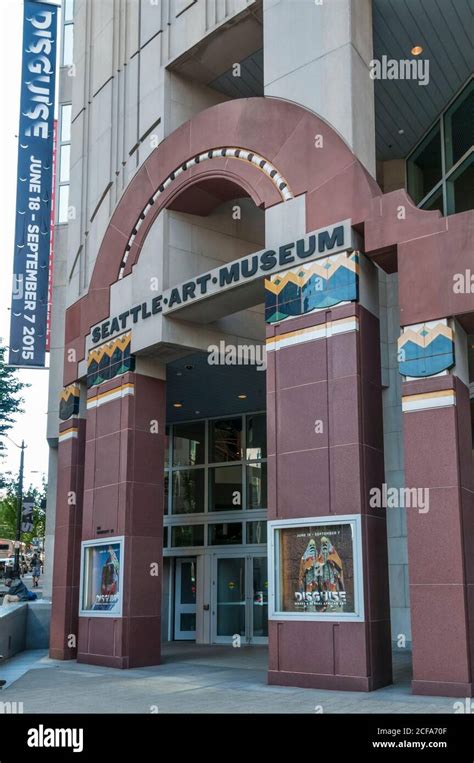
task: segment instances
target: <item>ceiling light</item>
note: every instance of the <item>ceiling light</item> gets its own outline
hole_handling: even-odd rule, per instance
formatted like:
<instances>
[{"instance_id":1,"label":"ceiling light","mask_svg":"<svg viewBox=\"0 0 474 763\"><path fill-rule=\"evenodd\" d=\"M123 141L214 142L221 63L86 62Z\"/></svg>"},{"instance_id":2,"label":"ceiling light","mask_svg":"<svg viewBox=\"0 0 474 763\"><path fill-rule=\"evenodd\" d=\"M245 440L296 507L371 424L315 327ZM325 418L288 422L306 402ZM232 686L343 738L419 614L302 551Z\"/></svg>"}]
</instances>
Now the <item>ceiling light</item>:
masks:
<instances>
[{"instance_id":1,"label":"ceiling light","mask_svg":"<svg viewBox=\"0 0 474 763\"><path fill-rule=\"evenodd\" d=\"M402 135L403 133L404 135L404 129L399 129L398 132L398 134Z\"/></svg>"},{"instance_id":2,"label":"ceiling light","mask_svg":"<svg viewBox=\"0 0 474 763\"><path fill-rule=\"evenodd\" d=\"M173 402L173 407L176 408L182 408L183 406L184 405L180 402L175 402L174 404Z\"/></svg>"},{"instance_id":3,"label":"ceiling light","mask_svg":"<svg viewBox=\"0 0 474 763\"><path fill-rule=\"evenodd\" d=\"M415 56L416 56L420 55L423 51L423 47L420 45L415 45L411 50L411 54Z\"/></svg>"},{"instance_id":4,"label":"ceiling light","mask_svg":"<svg viewBox=\"0 0 474 763\"><path fill-rule=\"evenodd\" d=\"M246 399L247 397L247 395L245 394L239 394L238 397L238 399Z\"/></svg>"}]
</instances>

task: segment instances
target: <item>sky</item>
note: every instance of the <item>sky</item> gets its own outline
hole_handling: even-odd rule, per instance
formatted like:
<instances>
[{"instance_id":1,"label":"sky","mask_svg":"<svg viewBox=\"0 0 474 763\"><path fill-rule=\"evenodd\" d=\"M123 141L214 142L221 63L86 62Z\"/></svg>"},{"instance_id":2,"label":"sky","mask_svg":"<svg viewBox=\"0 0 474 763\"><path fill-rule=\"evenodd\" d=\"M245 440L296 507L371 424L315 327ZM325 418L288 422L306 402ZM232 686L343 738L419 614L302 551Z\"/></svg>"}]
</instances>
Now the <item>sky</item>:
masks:
<instances>
[{"instance_id":1,"label":"sky","mask_svg":"<svg viewBox=\"0 0 474 763\"><path fill-rule=\"evenodd\" d=\"M2 109L0 123L0 198L1 242L2 258L0 272L0 337L4 345L9 345L10 306L13 265L15 210L17 166L17 139L19 116L22 34L23 0L2 0L2 20L4 31L0 48L0 69L4 74L2 78ZM43 473L47 477L48 463L48 447L46 439L46 424L48 380L48 370L22 370L17 372L21 381L32 385L24 391L24 413L17 415L15 424L8 435L18 446L24 438L27 448L25 452L25 487L31 485L40 487ZM20 450L5 438L6 456L0 463L0 472L19 472Z\"/></svg>"}]
</instances>

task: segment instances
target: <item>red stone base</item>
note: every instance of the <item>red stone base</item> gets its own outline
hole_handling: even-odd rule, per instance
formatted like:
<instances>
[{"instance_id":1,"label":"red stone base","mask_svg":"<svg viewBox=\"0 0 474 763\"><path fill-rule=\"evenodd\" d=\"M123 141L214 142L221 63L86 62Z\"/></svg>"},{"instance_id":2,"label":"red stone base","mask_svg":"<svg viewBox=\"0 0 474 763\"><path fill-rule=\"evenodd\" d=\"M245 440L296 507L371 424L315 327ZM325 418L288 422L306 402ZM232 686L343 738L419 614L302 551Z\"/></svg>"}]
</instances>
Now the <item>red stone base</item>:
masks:
<instances>
[{"instance_id":1,"label":"red stone base","mask_svg":"<svg viewBox=\"0 0 474 763\"><path fill-rule=\"evenodd\" d=\"M57 660L75 660L77 651L75 648L66 648L62 649L58 648L49 648L49 658Z\"/></svg>"},{"instance_id":2,"label":"red stone base","mask_svg":"<svg viewBox=\"0 0 474 763\"><path fill-rule=\"evenodd\" d=\"M128 656L116 657L104 655L85 653L78 653L77 658L78 663L94 665L119 669L125 669L158 666L161 662L161 656L158 652L155 659L147 659L133 658Z\"/></svg>"},{"instance_id":3,"label":"red stone base","mask_svg":"<svg viewBox=\"0 0 474 763\"><path fill-rule=\"evenodd\" d=\"M375 681L373 677L334 675L322 674L300 673L268 670L268 684L273 685L290 686L294 687L327 690L348 691L362 691L367 692L376 690L392 683L392 676L388 675L383 679Z\"/></svg>"},{"instance_id":4,"label":"red stone base","mask_svg":"<svg viewBox=\"0 0 474 763\"><path fill-rule=\"evenodd\" d=\"M465 682L458 683L434 681L414 680L412 683L412 693L416 695L431 696L440 696L458 698L474 697L474 684Z\"/></svg>"}]
</instances>

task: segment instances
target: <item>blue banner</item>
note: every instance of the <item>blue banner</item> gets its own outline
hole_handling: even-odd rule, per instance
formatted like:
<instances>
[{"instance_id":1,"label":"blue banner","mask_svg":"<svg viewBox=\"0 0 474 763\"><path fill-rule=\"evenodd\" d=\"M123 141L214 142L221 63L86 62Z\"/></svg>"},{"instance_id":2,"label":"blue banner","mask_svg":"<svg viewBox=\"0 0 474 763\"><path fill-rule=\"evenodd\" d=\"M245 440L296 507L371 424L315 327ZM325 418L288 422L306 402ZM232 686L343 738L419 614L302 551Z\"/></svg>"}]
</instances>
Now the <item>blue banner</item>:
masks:
<instances>
[{"instance_id":1,"label":"blue banner","mask_svg":"<svg viewBox=\"0 0 474 763\"><path fill-rule=\"evenodd\" d=\"M51 204L53 173L53 153L57 20L57 7L46 3L24 0L24 11L21 96L20 107L18 164L15 241L11 314L9 365L25 367L45 367L45 357L51 217Z\"/></svg>"}]
</instances>

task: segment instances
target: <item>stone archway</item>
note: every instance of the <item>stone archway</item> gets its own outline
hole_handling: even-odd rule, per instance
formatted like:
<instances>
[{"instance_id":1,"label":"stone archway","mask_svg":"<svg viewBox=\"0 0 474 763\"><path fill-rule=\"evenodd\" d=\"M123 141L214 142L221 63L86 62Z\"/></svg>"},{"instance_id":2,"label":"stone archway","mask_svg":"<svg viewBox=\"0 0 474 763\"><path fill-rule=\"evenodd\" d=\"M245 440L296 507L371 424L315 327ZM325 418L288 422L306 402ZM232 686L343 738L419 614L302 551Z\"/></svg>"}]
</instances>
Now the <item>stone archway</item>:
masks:
<instances>
[{"instance_id":1,"label":"stone archway","mask_svg":"<svg viewBox=\"0 0 474 763\"><path fill-rule=\"evenodd\" d=\"M130 274L149 231L161 210L171 205L178 198L203 182L218 187L223 181L237 186L264 210L306 193L307 226L309 231L350 217L357 226L371 213L371 203L382 193L375 182L334 129L314 114L296 104L272 98L253 98L226 102L205 110L171 134L151 154L134 176L113 213L99 250L87 294L66 310L66 350L75 349L78 362L84 358L84 337L93 325L109 315L109 287L121 277ZM65 385L77 379L77 365L68 362L65 368Z\"/></svg>"}]
</instances>

